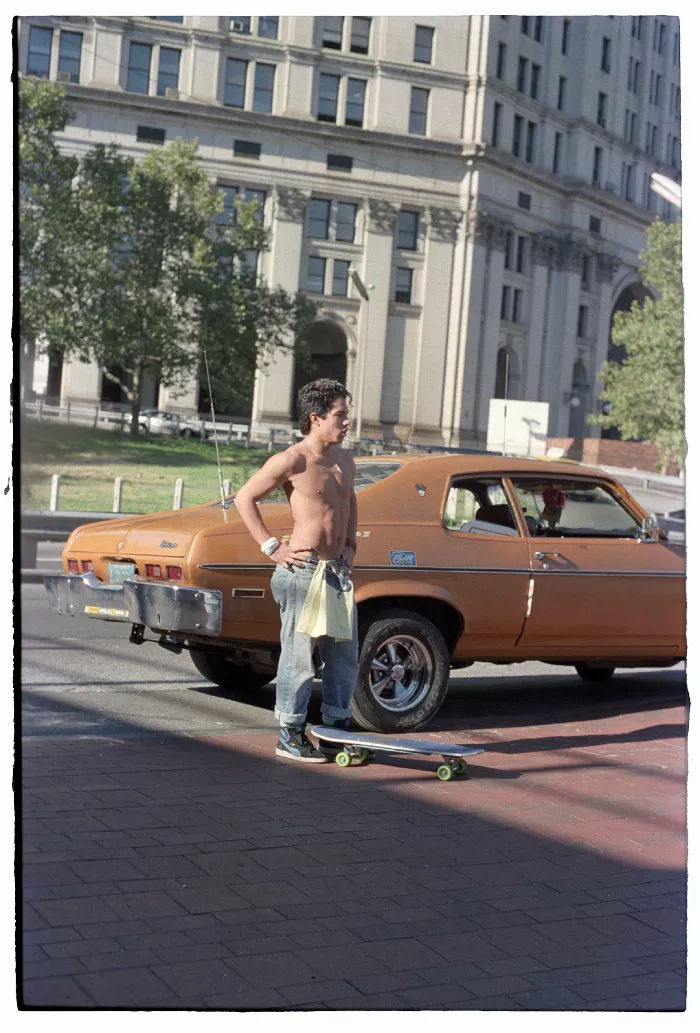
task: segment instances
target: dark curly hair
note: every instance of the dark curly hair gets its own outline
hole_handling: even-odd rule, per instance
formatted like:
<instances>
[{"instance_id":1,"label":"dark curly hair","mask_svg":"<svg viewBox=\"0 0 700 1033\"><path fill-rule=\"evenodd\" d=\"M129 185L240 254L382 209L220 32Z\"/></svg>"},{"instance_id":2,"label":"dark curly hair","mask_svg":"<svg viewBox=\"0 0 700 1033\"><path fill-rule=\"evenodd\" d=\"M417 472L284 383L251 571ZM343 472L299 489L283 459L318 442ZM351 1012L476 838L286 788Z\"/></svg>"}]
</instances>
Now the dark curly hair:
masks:
<instances>
[{"instance_id":1,"label":"dark curly hair","mask_svg":"<svg viewBox=\"0 0 700 1033\"><path fill-rule=\"evenodd\" d=\"M311 413L315 413L322 417L326 416L332 408L335 401L339 398L348 399L348 404L353 400L346 387L341 382L327 378L321 378L302 386L297 395L297 410L301 432L305 435L309 433L311 426L310 417Z\"/></svg>"}]
</instances>

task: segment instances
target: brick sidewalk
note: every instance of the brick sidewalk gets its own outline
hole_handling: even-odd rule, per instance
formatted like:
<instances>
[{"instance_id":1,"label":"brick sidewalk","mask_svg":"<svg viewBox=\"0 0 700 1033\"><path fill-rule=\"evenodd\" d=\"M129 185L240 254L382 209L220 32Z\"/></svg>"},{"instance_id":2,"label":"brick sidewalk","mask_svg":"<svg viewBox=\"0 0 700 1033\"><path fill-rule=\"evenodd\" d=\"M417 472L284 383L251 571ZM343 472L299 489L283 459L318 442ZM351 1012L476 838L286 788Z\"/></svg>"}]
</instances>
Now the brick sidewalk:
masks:
<instances>
[{"instance_id":1,"label":"brick sidewalk","mask_svg":"<svg viewBox=\"0 0 700 1033\"><path fill-rule=\"evenodd\" d=\"M246 734L203 739L167 737L118 740L34 740L23 743L24 1004L28 1006L307 1010L683 1010L685 1003L685 711L673 708L588 721L441 736L487 748L469 765L473 777L440 784L432 760L391 758L343 771L333 764L309 768L274 759L274 735Z\"/></svg>"}]
</instances>

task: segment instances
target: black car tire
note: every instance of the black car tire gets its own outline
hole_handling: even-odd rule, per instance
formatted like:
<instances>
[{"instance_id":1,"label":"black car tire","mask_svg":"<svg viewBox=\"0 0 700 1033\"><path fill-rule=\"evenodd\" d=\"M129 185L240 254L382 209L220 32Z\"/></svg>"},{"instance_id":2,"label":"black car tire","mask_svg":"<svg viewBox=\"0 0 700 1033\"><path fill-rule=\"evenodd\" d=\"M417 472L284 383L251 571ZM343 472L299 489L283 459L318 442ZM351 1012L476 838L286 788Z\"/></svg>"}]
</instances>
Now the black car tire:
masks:
<instances>
[{"instance_id":1,"label":"black car tire","mask_svg":"<svg viewBox=\"0 0 700 1033\"><path fill-rule=\"evenodd\" d=\"M591 683L603 683L609 681L613 676L615 672L615 667L593 667L583 663L576 663L575 668L577 673L582 680Z\"/></svg>"},{"instance_id":2,"label":"black car tire","mask_svg":"<svg viewBox=\"0 0 700 1033\"><path fill-rule=\"evenodd\" d=\"M359 675L351 703L352 716L357 725L366 730L384 732L404 732L419 729L428 724L441 707L447 692L450 669L450 655L443 636L436 626L424 617L408 610L388 609L371 615L371 619L360 623ZM390 662L390 645L395 653L397 666L404 666L405 676L381 691L373 691L371 685L381 683L381 672L371 666L374 660L386 668Z\"/></svg>"},{"instance_id":3,"label":"black car tire","mask_svg":"<svg viewBox=\"0 0 700 1033\"><path fill-rule=\"evenodd\" d=\"M189 428L185 428L180 432L180 436L184 438L192 438L194 435L193 431Z\"/></svg>"},{"instance_id":4,"label":"black car tire","mask_svg":"<svg viewBox=\"0 0 700 1033\"><path fill-rule=\"evenodd\" d=\"M194 649L190 649L190 655L196 669L203 677L229 692L234 699L238 694L247 695L261 688L273 679L274 674L254 672L249 665L235 663L227 659L226 655L213 651Z\"/></svg>"}]
</instances>

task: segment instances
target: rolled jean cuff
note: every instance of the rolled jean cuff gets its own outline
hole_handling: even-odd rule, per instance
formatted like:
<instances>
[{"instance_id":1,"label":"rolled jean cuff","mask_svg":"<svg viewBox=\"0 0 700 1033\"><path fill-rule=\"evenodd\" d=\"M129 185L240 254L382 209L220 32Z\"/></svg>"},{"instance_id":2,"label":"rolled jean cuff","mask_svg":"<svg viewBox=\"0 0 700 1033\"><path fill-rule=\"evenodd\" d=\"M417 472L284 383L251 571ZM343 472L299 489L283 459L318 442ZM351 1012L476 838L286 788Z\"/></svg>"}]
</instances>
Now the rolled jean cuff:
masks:
<instances>
[{"instance_id":1,"label":"rolled jean cuff","mask_svg":"<svg viewBox=\"0 0 700 1033\"><path fill-rule=\"evenodd\" d=\"M296 726L296 727L304 725L307 717L306 712L298 714L289 714L275 709L275 717L281 726Z\"/></svg>"},{"instance_id":2,"label":"rolled jean cuff","mask_svg":"<svg viewBox=\"0 0 700 1033\"><path fill-rule=\"evenodd\" d=\"M341 708L322 704L322 718L324 722L328 719L342 719L351 717L351 712L350 708Z\"/></svg>"}]
</instances>

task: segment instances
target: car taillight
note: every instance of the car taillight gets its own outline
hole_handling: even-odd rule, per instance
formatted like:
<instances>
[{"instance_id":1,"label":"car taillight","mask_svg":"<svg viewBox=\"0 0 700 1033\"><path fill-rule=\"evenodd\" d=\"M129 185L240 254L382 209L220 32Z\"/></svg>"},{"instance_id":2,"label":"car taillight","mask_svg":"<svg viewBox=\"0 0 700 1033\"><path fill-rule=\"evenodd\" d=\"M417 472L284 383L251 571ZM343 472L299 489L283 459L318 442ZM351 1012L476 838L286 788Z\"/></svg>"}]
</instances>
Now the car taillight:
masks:
<instances>
[{"instance_id":1,"label":"car taillight","mask_svg":"<svg viewBox=\"0 0 700 1033\"><path fill-rule=\"evenodd\" d=\"M94 569L92 560L82 560L82 568L83 572L92 572Z\"/></svg>"},{"instance_id":2,"label":"car taillight","mask_svg":"<svg viewBox=\"0 0 700 1033\"><path fill-rule=\"evenodd\" d=\"M68 567L71 572L79 573L79 565L78 560L74 559L68 559Z\"/></svg>"},{"instance_id":3,"label":"car taillight","mask_svg":"<svg viewBox=\"0 0 700 1033\"><path fill-rule=\"evenodd\" d=\"M167 580L183 580L183 572L181 567L177 566L167 566Z\"/></svg>"},{"instance_id":4,"label":"car taillight","mask_svg":"<svg viewBox=\"0 0 700 1033\"><path fill-rule=\"evenodd\" d=\"M160 564L146 564L146 576L154 578L162 578L162 569Z\"/></svg>"}]
</instances>

